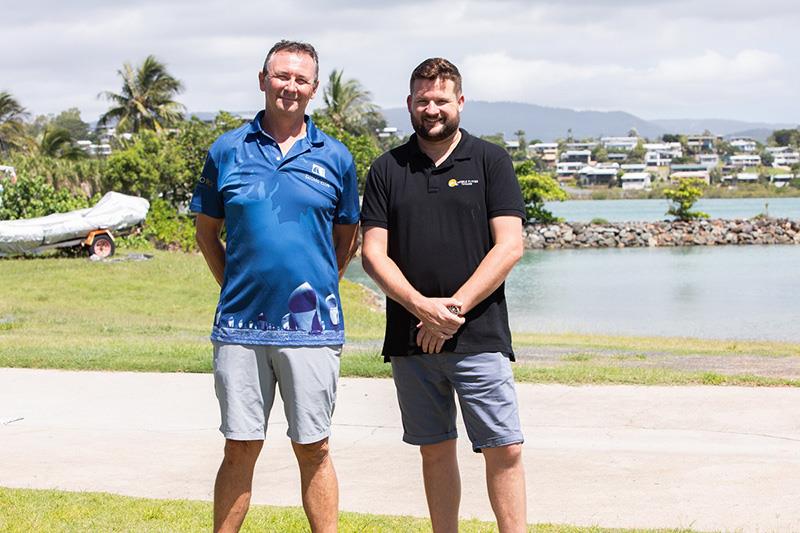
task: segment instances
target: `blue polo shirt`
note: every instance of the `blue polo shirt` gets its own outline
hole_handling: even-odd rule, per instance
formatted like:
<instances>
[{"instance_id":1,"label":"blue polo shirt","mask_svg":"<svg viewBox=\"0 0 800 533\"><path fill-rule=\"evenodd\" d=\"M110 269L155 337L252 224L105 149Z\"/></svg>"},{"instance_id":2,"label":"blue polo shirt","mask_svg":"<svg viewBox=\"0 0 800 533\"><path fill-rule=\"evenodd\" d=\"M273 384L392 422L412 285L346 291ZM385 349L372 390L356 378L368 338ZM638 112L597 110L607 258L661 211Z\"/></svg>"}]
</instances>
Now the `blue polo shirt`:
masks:
<instances>
[{"instance_id":1,"label":"blue polo shirt","mask_svg":"<svg viewBox=\"0 0 800 533\"><path fill-rule=\"evenodd\" d=\"M277 143L261 128L262 110L251 122L220 136L211 147L190 205L191 210L216 218L224 218L227 235L224 278L210 339L226 343L295 346L343 344L344 325L338 289L338 269L332 238L333 224L356 224L359 219L357 180L353 158L345 146L317 129L306 116L306 137L297 141L284 158Z\"/></svg>"}]
</instances>

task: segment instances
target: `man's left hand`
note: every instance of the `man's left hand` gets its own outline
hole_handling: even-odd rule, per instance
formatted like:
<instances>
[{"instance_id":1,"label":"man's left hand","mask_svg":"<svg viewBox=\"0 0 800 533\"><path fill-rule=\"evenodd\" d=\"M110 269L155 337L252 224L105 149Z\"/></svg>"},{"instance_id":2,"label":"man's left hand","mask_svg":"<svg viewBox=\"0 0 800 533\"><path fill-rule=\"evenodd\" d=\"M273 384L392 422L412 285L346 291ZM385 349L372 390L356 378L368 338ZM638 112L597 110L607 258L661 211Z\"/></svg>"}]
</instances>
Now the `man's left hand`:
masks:
<instances>
[{"instance_id":1,"label":"man's left hand","mask_svg":"<svg viewBox=\"0 0 800 533\"><path fill-rule=\"evenodd\" d=\"M442 349L444 342L452 337L452 335L441 334L433 331L422 325L420 325L416 338L417 345L420 346L423 352L429 354L440 353Z\"/></svg>"}]
</instances>

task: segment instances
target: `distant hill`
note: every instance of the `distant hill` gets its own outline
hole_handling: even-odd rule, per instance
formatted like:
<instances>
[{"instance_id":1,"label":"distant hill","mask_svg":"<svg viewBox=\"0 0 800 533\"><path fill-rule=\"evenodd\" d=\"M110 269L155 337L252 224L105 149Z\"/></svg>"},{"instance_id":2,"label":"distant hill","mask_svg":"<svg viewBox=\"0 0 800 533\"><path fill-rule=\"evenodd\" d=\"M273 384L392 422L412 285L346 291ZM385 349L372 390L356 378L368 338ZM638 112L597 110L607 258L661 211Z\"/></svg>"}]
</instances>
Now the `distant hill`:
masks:
<instances>
[{"instance_id":1,"label":"distant hill","mask_svg":"<svg viewBox=\"0 0 800 533\"><path fill-rule=\"evenodd\" d=\"M525 131L527 140L538 139L545 141L566 137L570 128L574 138L626 135L631 128L635 128L639 134L648 137L657 137L668 132L658 126L629 113L618 111L609 112L589 111L579 111L563 108L554 108L525 103L468 101L462 114L462 126L473 134L480 135L502 133L509 139L514 137L514 132L521 129ZM407 108L391 108L382 110L388 124L406 132L411 131Z\"/></svg>"},{"instance_id":2,"label":"distant hill","mask_svg":"<svg viewBox=\"0 0 800 533\"><path fill-rule=\"evenodd\" d=\"M722 119L666 119L646 120L629 113L621 111L602 112L598 111L580 111L564 108L556 108L524 103L502 102L468 101L462 115L462 126L475 135L487 135L502 133L508 139L514 138L517 130L524 130L526 139L548 141L566 137L570 128L573 137L578 138L609 136L624 136L634 127L641 136L654 139L666 133L701 133L706 130L718 135L729 137L734 135L749 136L763 143L774 129L795 128L797 124L779 124L759 123ZM381 110L389 126L397 127L400 132L407 134L412 132L407 109L403 107ZM189 114L204 120L212 120L216 112L194 112ZM232 113L249 119L255 115L255 110Z\"/></svg>"}]
</instances>

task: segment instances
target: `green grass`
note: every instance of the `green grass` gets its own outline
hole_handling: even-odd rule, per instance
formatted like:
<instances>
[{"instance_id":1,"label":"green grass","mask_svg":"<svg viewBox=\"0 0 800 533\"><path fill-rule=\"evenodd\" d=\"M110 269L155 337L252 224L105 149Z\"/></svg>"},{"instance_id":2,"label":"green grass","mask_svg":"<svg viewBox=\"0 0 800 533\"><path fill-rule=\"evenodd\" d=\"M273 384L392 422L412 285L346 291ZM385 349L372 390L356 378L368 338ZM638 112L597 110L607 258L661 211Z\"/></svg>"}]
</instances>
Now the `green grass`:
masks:
<instances>
[{"instance_id":1,"label":"green grass","mask_svg":"<svg viewBox=\"0 0 800 533\"><path fill-rule=\"evenodd\" d=\"M0 277L3 281L3 290L0 296L0 366L44 368L201 372L211 371L208 336L219 290L201 257L193 254L156 252L153 260L140 262L95 263L79 258L51 258L0 260ZM383 333L384 317L367 306L365 288L345 280L340 287L349 340L375 339Z\"/></svg>"},{"instance_id":2,"label":"green grass","mask_svg":"<svg viewBox=\"0 0 800 533\"><path fill-rule=\"evenodd\" d=\"M578 349L586 349L659 353L673 355L737 355L782 356L800 356L800 344L787 342L724 340L688 338L644 337L567 333L551 334L545 333L515 333L514 342L516 347L533 346L566 347Z\"/></svg>"},{"instance_id":3,"label":"green grass","mask_svg":"<svg viewBox=\"0 0 800 533\"><path fill-rule=\"evenodd\" d=\"M128 497L99 493L0 488L0 531L7 533L25 533L36 531L56 533L63 532L185 532L210 531L212 523L212 506L210 502L179 500L159 500ZM387 516L344 512L340 514L339 526L341 533L428 532L432 529L427 519L404 516ZM301 507L252 506L244 524L242 532L274 532L289 533L310 531ZM564 533L622 531L690 531L686 530L613 530L596 527L581 527L547 524L537 524L528 527L529 532L544 533ZM495 524L474 520L461 520L459 530L466 533L497 532Z\"/></svg>"},{"instance_id":4,"label":"green grass","mask_svg":"<svg viewBox=\"0 0 800 533\"><path fill-rule=\"evenodd\" d=\"M0 367L52 368L86 370L189 372L211 372L211 361L208 334L219 291L200 255L156 251L154 260L140 262L93 263L81 258L51 258L0 260L0 278L4 281L0 298ZM689 355L744 355L800 357L800 344L789 343L571 334L515 333L515 347L568 348L572 352L561 359L562 365L544 366L523 362L513 365L518 382L586 384L593 383L754 385L763 386L799 386L796 381L757 377L683 372L654 368L626 368L614 363L645 358L644 354ZM384 314L371 308L371 294L359 285L344 280L341 285L342 304L346 320L348 341L356 341L346 348L342 359L342 376L391 377L390 365L384 364L376 349L357 342L381 340L384 328ZM598 358L595 351L615 352Z\"/></svg>"}]
</instances>

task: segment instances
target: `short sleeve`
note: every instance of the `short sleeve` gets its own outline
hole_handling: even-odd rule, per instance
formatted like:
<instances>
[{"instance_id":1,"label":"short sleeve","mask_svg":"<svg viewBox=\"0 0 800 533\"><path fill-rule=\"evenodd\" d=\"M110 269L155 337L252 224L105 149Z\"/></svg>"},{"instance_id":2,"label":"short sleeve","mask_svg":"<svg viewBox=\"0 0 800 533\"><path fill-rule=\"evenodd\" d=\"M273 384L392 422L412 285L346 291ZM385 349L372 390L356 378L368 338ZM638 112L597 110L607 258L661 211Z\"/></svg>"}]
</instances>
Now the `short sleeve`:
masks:
<instances>
[{"instance_id":1,"label":"short sleeve","mask_svg":"<svg viewBox=\"0 0 800 533\"><path fill-rule=\"evenodd\" d=\"M219 169L210 149L209 151L202 172L194 191L190 204L190 210L193 212L201 213L214 218L225 218L223 198L218 186Z\"/></svg>"},{"instance_id":2,"label":"short sleeve","mask_svg":"<svg viewBox=\"0 0 800 533\"><path fill-rule=\"evenodd\" d=\"M499 159L494 162L490 168L489 174L487 196L487 213L490 218L501 216L518 216L524 220L526 219L526 214L524 202L519 184L511 159L507 154L503 154Z\"/></svg>"},{"instance_id":3,"label":"short sleeve","mask_svg":"<svg viewBox=\"0 0 800 533\"><path fill-rule=\"evenodd\" d=\"M384 176L377 170L377 162L371 166L367 176L361 218L362 225L366 227L374 226L388 229L388 199L387 188Z\"/></svg>"},{"instance_id":4,"label":"short sleeve","mask_svg":"<svg viewBox=\"0 0 800 533\"><path fill-rule=\"evenodd\" d=\"M342 177L342 191L336 209L334 219L334 223L343 225L356 224L359 220L359 201L357 177L355 164L351 159L350 165Z\"/></svg>"}]
</instances>

